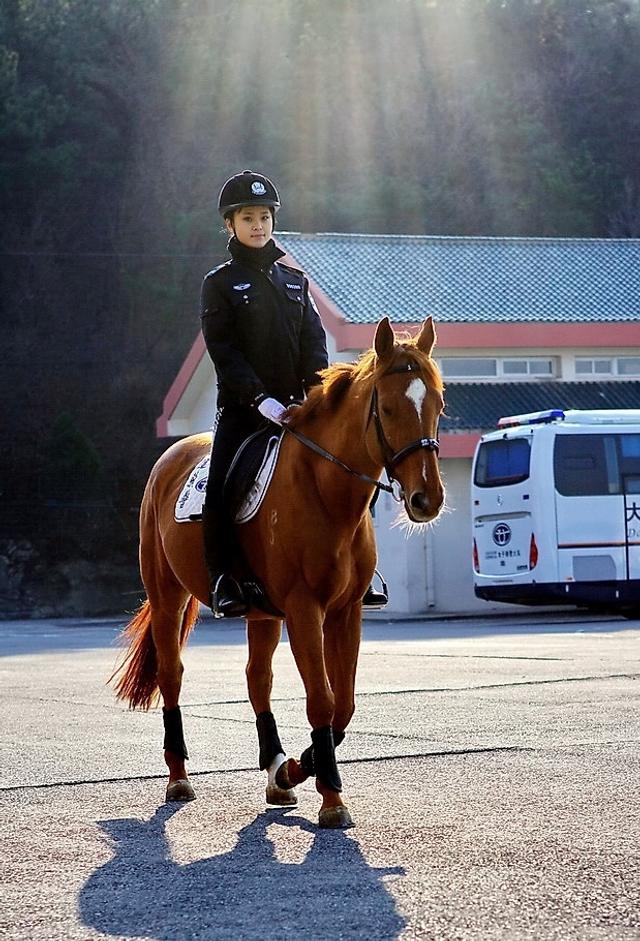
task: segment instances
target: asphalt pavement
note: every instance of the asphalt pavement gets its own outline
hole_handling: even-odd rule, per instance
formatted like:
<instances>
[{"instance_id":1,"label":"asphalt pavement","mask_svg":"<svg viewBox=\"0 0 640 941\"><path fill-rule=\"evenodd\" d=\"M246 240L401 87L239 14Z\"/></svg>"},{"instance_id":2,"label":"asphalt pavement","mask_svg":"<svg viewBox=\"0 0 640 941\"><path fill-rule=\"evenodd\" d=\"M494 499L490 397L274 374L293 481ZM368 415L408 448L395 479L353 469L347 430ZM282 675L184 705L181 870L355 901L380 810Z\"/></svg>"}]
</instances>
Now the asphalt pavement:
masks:
<instances>
[{"instance_id":1,"label":"asphalt pavement","mask_svg":"<svg viewBox=\"0 0 640 941\"><path fill-rule=\"evenodd\" d=\"M246 699L244 625L201 621L186 650L182 705L196 802L164 805L165 779L160 712L134 713L117 703L105 682L117 657L116 636L121 623L110 619L0 622L0 868L0 938L77 941L114 938L171 941L227 939L468 939L640 939L640 727L638 696L640 625L633 621L551 614L481 619L367 622L359 667L356 714L339 753L345 798L357 827L347 831L321 831L316 826L319 800L311 781L299 787L297 809L266 808L252 711ZM295 756L310 743L302 687L286 640L275 657L274 710L287 751Z\"/></svg>"}]
</instances>

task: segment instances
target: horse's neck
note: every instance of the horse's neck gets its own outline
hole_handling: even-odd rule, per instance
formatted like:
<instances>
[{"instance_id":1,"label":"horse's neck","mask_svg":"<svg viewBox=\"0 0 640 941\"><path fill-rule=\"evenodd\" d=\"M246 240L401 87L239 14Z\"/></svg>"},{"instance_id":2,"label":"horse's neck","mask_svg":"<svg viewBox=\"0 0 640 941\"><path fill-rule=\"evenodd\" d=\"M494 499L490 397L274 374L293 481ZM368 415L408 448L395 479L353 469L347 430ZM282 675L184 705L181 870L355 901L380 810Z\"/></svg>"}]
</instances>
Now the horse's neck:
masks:
<instances>
[{"instance_id":1,"label":"horse's neck","mask_svg":"<svg viewBox=\"0 0 640 941\"><path fill-rule=\"evenodd\" d=\"M374 461L368 453L365 439L370 402L367 386L351 388L334 411L325 413L315 423L309 435L320 445L355 472L377 479L383 467ZM373 485L368 485L327 459L318 456L313 462L313 472L316 485L323 502L328 509L334 508L339 519L346 524L356 522L368 507L373 491Z\"/></svg>"}]
</instances>

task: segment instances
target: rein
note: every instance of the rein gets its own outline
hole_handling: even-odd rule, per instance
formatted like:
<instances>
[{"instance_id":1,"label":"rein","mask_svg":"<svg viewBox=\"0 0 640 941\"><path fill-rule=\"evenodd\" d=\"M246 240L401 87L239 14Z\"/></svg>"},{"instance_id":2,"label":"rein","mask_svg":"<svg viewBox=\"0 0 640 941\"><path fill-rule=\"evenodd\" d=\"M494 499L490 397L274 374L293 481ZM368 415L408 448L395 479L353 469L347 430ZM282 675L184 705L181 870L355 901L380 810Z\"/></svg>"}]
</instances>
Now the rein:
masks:
<instances>
[{"instance_id":1,"label":"rein","mask_svg":"<svg viewBox=\"0 0 640 941\"><path fill-rule=\"evenodd\" d=\"M374 383L367 425L367 429L373 419L383 458L383 465L389 481L388 485L365 474L357 472L310 438L284 424L283 429L301 443L319 455L335 464L351 475L375 487L378 491L382 490L391 494L397 502L402 502L402 492L399 482L393 472L396 466L410 454L422 448L439 453L439 441L435 438L422 438L416 439L398 451L394 453L385 435L378 409L378 392ZM380 378L390 375L411 372L421 372L420 367L414 363L409 363L386 371ZM398 484L398 493L394 487L393 483Z\"/></svg>"},{"instance_id":2,"label":"rein","mask_svg":"<svg viewBox=\"0 0 640 941\"><path fill-rule=\"evenodd\" d=\"M393 493L393 488L365 474L357 472L314 441L301 433L283 424L284 430L311 450L340 467L348 473L365 482L373 485L380 490L385 490L386 492Z\"/></svg>"}]
</instances>

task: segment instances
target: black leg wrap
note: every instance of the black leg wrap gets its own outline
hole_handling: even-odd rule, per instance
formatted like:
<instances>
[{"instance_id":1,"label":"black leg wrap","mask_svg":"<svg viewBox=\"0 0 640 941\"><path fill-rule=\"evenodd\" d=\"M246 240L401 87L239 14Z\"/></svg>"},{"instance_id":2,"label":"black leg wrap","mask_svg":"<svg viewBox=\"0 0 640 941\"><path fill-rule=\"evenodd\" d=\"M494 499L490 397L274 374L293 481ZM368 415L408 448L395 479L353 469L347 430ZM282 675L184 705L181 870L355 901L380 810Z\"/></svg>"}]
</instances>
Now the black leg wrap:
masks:
<instances>
[{"instance_id":1,"label":"black leg wrap","mask_svg":"<svg viewBox=\"0 0 640 941\"><path fill-rule=\"evenodd\" d=\"M264 711L256 716L256 721L259 743L259 766L260 770L265 770L270 766L274 758L280 753L285 754L283 747L280 740L274 716L270 711Z\"/></svg>"},{"instance_id":2,"label":"black leg wrap","mask_svg":"<svg viewBox=\"0 0 640 941\"><path fill-rule=\"evenodd\" d=\"M311 745L303 751L300 757L300 765L307 775L311 776L315 776L315 769L314 760L313 745Z\"/></svg>"},{"instance_id":3,"label":"black leg wrap","mask_svg":"<svg viewBox=\"0 0 640 941\"><path fill-rule=\"evenodd\" d=\"M313 746L313 761L315 768L315 774L321 783L332 790L338 792L342 791L342 784L336 761L334 736L331 726L326 726L312 731L311 735Z\"/></svg>"},{"instance_id":4,"label":"black leg wrap","mask_svg":"<svg viewBox=\"0 0 640 941\"><path fill-rule=\"evenodd\" d=\"M300 764L304 771L310 776L315 776L316 772L315 769L313 745L310 745L301 755L300 760ZM344 741L345 736L345 732L333 729L333 734L334 746L337 747Z\"/></svg>"},{"instance_id":5,"label":"black leg wrap","mask_svg":"<svg viewBox=\"0 0 640 941\"><path fill-rule=\"evenodd\" d=\"M165 732L164 741L164 749L173 753L186 760L189 758L184 738L182 720L180 708L181 707L177 706L169 710L163 708L163 719Z\"/></svg>"}]
</instances>

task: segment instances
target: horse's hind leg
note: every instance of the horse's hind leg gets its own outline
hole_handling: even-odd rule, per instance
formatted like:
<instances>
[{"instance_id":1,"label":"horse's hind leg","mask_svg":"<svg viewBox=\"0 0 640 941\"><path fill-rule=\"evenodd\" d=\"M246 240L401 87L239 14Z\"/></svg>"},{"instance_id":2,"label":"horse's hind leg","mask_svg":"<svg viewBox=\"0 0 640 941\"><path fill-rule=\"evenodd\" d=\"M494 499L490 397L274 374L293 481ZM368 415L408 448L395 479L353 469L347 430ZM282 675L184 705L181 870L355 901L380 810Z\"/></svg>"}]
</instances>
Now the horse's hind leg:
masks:
<instances>
[{"instance_id":1,"label":"horse's hind leg","mask_svg":"<svg viewBox=\"0 0 640 941\"><path fill-rule=\"evenodd\" d=\"M290 807L298 802L295 793L291 788L280 788L276 783L276 775L280 767L285 761L284 751L280 741L275 719L271 710L272 672L272 659L281 637L282 623L276 619L254 620L248 619L247 624L249 655L246 671L249 697L256 716L256 721L259 743L259 766L261 770L266 770L268 775L266 791L266 803Z\"/></svg>"},{"instance_id":2,"label":"horse's hind leg","mask_svg":"<svg viewBox=\"0 0 640 941\"><path fill-rule=\"evenodd\" d=\"M197 604L175 580L172 585L163 587L162 594L150 591L152 637L156 651L157 669L157 680L163 700L164 744L164 758L170 773L166 793L166 801L188 801L195 799L195 793L188 777L185 764L188 754L184 738L179 700L182 682L183 669L181 650L185 640L185 634L195 619Z\"/></svg>"}]
</instances>

